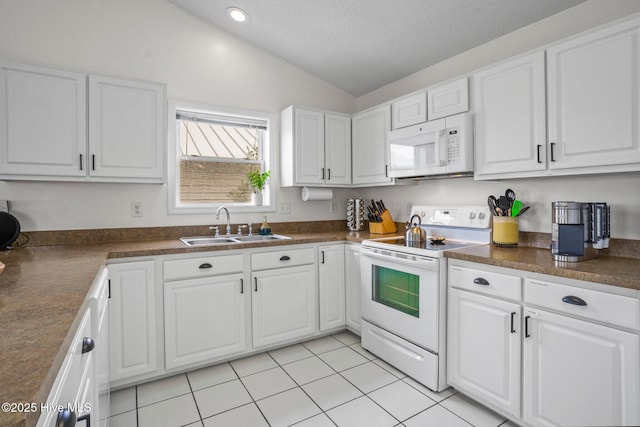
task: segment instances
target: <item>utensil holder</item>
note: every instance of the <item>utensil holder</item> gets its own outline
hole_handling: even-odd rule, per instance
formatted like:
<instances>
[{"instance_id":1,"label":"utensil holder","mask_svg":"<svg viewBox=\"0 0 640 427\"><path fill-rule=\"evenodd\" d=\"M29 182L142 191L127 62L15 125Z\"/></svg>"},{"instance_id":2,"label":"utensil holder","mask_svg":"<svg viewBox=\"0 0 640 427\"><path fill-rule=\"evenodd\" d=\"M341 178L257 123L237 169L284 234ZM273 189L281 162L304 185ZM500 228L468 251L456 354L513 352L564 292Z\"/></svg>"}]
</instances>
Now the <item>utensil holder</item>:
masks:
<instances>
[{"instance_id":1,"label":"utensil holder","mask_svg":"<svg viewBox=\"0 0 640 427\"><path fill-rule=\"evenodd\" d=\"M370 233L375 234L386 234L393 233L397 232L397 228L395 223L388 210L385 210L381 216L382 222L378 223L373 222L369 222L369 229Z\"/></svg>"},{"instance_id":2,"label":"utensil holder","mask_svg":"<svg viewBox=\"0 0 640 427\"><path fill-rule=\"evenodd\" d=\"M498 246L514 247L518 245L519 237L519 217L499 216L493 216L493 242Z\"/></svg>"}]
</instances>

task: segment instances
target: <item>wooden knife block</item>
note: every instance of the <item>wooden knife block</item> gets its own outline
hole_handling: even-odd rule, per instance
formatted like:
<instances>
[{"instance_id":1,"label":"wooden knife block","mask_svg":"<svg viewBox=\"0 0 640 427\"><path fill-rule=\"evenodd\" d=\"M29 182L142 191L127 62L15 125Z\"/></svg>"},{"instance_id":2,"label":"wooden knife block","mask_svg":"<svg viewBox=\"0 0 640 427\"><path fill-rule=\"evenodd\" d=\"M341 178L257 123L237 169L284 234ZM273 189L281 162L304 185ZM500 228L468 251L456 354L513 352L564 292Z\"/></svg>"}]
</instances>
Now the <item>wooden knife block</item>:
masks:
<instances>
[{"instance_id":1,"label":"wooden knife block","mask_svg":"<svg viewBox=\"0 0 640 427\"><path fill-rule=\"evenodd\" d=\"M397 232L397 228L395 223L388 210L386 210L381 214L382 222L378 223L373 222L369 222L369 229L370 233L375 234L386 234L393 233Z\"/></svg>"}]
</instances>

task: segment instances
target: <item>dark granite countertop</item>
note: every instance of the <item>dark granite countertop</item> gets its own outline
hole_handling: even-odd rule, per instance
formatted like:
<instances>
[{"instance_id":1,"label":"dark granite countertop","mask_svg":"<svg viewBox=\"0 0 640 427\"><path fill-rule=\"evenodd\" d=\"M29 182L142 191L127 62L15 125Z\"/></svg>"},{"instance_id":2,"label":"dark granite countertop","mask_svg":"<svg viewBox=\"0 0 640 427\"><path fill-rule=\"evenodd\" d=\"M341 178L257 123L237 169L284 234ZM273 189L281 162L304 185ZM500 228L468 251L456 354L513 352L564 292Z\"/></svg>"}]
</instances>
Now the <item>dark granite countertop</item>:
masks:
<instances>
[{"instance_id":1,"label":"dark granite countertop","mask_svg":"<svg viewBox=\"0 0 640 427\"><path fill-rule=\"evenodd\" d=\"M187 247L174 236L158 235L152 240L105 243L90 240L83 244L56 245L45 240L54 238L44 233L37 237L45 246L27 246L9 251L0 252L0 261L6 265L0 277L0 402L45 403L86 304L85 298L100 267L112 259L203 252L261 247L273 247L296 244L344 241L359 243L364 239L382 237L365 232L350 232L329 226L327 230L309 232L289 228L277 232L291 236L292 240L286 240L201 247ZM568 265L559 266L553 262L548 250L532 248L504 249L489 245L447 252L447 256L453 258L636 289L640 289L640 259L609 257ZM40 413L14 413L0 412L0 426L35 426ZM198 235L203 229L197 229L185 234L184 230L175 231L180 235ZM129 241L137 236L127 231ZM92 236L100 233L86 232Z\"/></svg>"}]
</instances>

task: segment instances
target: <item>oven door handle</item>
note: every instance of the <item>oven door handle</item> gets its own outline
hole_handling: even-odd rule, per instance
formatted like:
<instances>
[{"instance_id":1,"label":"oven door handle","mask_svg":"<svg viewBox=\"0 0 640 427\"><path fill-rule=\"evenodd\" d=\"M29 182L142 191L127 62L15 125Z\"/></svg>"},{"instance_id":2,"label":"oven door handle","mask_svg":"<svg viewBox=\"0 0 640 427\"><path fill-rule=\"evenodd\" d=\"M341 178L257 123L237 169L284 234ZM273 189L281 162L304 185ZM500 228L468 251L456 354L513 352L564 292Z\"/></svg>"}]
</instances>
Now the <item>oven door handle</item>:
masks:
<instances>
[{"instance_id":1,"label":"oven door handle","mask_svg":"<svg viewBox=\"0 0 640 427\"><path fill-rule=\"evenodd\" d=\"M393 263L411 267L426 270L437 271L438 263L436 259L422 258L421 257L419 261L415 260L409 260L398 257L384 255L378 254L374 252L362 252L361 256Z\"/></svg>"}]
</instances>

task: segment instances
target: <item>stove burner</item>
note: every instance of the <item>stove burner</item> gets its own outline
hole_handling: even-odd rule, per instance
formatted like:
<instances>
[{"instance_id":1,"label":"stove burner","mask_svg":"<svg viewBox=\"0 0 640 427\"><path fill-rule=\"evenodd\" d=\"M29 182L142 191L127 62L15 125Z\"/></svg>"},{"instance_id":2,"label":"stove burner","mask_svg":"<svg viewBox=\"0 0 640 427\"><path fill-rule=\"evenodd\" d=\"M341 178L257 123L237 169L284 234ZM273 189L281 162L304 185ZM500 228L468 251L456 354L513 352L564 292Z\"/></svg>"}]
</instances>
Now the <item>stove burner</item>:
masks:
<instances>
[{"instance_id":1,"label":"stove burner","mask_svg":"<svg viewBox=\"0 0 640 427\"><path fill-rule=\"evenodd\" d=\"M445 244L444 240L432 239L431 240L431 244L436 245L445 245Z\"/></svg>"}]
</instances>

